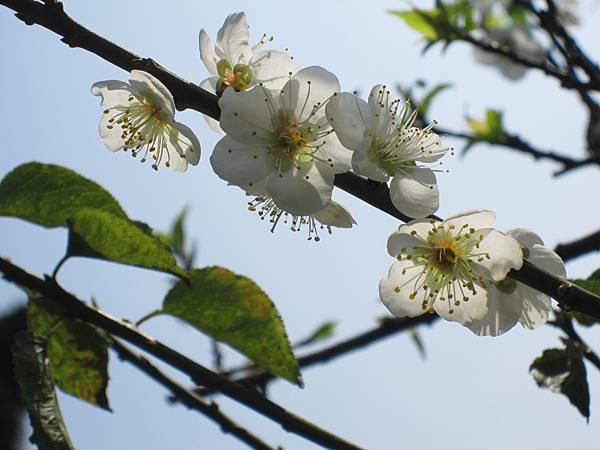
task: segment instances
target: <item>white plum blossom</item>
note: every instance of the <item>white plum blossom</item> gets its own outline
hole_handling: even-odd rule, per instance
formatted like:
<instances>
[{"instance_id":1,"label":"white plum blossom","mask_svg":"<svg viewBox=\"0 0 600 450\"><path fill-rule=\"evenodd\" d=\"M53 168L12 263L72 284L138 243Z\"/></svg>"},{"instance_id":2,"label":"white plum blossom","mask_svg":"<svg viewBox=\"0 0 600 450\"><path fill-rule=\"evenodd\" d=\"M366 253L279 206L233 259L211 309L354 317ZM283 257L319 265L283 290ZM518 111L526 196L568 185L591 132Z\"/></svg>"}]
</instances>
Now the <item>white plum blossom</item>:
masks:
<instances>
[{"instance_id":1,"label":"white plum blossom","mask_svg":"<svg viewBox=\"0 0 600 450\"><path fill-rule=\"evenodd\" d=\"M550 297L526 285L511 279L507 278L496 283L488 289L488 312L480 319L465 323L465 326L478 335L485 335L496 336L502 334L510 329L518 322L525 328L534 329L545 323L548 319L551 308ZM522 228L518 228L506 232L521 244L525 257L533 264L559 277L566 277L565 267L561 258L553 251L545 247L541 238L532 231Z\"/></svg>"},{"instance_id":2,"label":"white plum blossom","mask_svg":"<svg viewBox=\"0 0 600 450\"><path fill-rule=\"evenodd\" d=\"M273 39L263 35L260 41L254 46L249 45L249 26L244 12L238 12L228 16L218 32L216 45L202 28L199 36L200 58L211 76L200 83L200 87L221 96L225 89L230 86L237 91L245 90L261 83L265 88L270 89L280 90L292 75L298 71L298 67L291 56L284 52L275 50L262 50L263 44ZM205 116L210 126L216 131L222 133L218 122Z\"/></svg>"},{"instance_id":3,"label":"white plum blossom","mask_svg":"<svg viewBox=\"0 0 600 450\"><path fill-rule=\"evenodd\" d=\"M350 152L342 146L325 117L325 106L331 96L340 89L338 78L321 67L313 66L301 70L284 85L281 91L272 91L260 86L239 93L232 89L226 89L220 101L221 111L221 126L228 134L216 144L210 159L212 167L219 177L250 192L257 186L272 199L277 207L293 216L307 216L323 210L330 201L335 174L347 171L350 167Z\"/></svg>"},{"instance_id":4,"label":"white plum blossom","mask_svg":"<svg viewBox=\"0 0 600 450\"><path fill-rule=\"evenodd\" d=\"M410 105L407 101L400 109L400 100L391 100L389 90L383 85L375 85L371 91L367 102L350 93L342 93L334 97L326 106L326 114L341 143L352 151L352 168L354 173L381 182L386 182L391 178L390 193L391 201L398 210L412 218L423 218L435 212L439 205L439 193L435 175L432 169L420 163L433 163L446 154L450 149L442 145L439 136L431 130L431 125L423 129L413 126L417 116L417 111L410 112Z\"/></svg>"},{"instance_id":5,"label":"white plum blossom","mask_svg":"<svg viewBox=\"0 0 600 450\"><path fill-rule=\"evenodd\" d=\"M503 280L511 269L519 269L523 261L521 247L515 239L492 228L496 216L493 212L485 210L472 210L451 217L441 222L428 219L415 220L401 226L388 240L388 253L397 258L379 285L380 298L391 313L399 317L414 317L427 312L436 312L445 319L463 324L480 319L486 315L488 294L494 283Z\"/></svg>"},{"instance_id":6,"label":"white plum blossom","mask_svg":"<svg viewBox=\"0 0 600 450\"><path fill-rule=\"evenodd\" d=\"M534 38L529 30L525 26L517 24L512 24L486 30L486 40L497 46L508 48L518 56L533 63L542 63L545 59L545 50ZM480 63L498 68L504 76L511 80L519 80L528 72L526 67L513 61L506 57L493 53L485 51L476 47L474 49L474 58Z\"/></svg>"},{"instance_id":7,"label":"white plum blossom","mask_svg":"<svg viewBox=\"0 0 600 450\"><path fill-rule=\"evenodd\" d=\"M341 204L332 200L328 202L323 209L310 215L298 216L290 214L278 207L270 196L264 190L258 189L255 186L252 192L246 192L255 197L248 204L248 209L257 213L262 220L268 220L271 225L271 232L274 232L277 226L281 223L288 225L292 231L297 232L305 228L308 233L308 240L320 241L319 230L327 229L328 234L332 234L332 228L350 228L357 223L348 210Z\"/></svg>"},{"instance_id":8,"label":"white plum blossom","mask_svg":"<svg viewBox=\"0 0 600 450\"><path fill-rule=\"evenodd\" d=\"M149 157L153 160L152 166L156 171L161 165L177 171L185 171L188 164L197 165L200 158L200 143L190 128L174 120L175 106L171 93L160 81L150 74L143 71L134 70L130 73L129 84L116 80L101 81L94 84L91 90L94 95L103 97L101 103L105 108L99 126L99 134L107 148L112 151L131 151L133 158L142 153L141 162L145 162Z\"/></svg>"}]
</instances>

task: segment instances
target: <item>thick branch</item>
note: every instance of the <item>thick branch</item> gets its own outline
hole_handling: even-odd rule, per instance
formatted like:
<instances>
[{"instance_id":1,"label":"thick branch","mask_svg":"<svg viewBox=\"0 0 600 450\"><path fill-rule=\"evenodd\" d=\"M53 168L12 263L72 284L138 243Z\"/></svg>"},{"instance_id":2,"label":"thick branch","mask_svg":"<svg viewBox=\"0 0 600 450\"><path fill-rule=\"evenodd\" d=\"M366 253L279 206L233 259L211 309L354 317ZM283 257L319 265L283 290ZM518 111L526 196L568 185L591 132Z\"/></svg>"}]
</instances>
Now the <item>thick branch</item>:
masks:
<instances>
[{"instance_id":1,"label":"thick branch","mask_svg":"<svg viewBox=\"0 0 600 450\"><path fill-rule=\"evenodd\" d=\"M177 400L190 408L199 412L212 420L219 425L222 431L235 436L250 447L259 450L276 450L268 445L232 420L221 412L217 404L213 403L207 403L200 397L175 381L161 371L146 358L132 351L116 339L112 338L111 343L112 347L122 360L128 361L142 371L169 390Z\"/></svg>"},{"instance_id":2,"label":"thick branch","mask_svg":"<svg viewBox=\"0 0 600 450\"><path fill-rule=\"evenodd\" d=\"M216 96L211 94L171 73L149 59L141 60L135 55L88 30L75 22L63 12L62 3L50 3L46 5L30 0L0 0L0 4L4 5L18 12L17 17L29 24L38 23L61 35L69 45L84 48L127 70L142 65L143 69L151 72L165 83L169 89L174 89L176 103L179 109L192 108L218 119L220 114ZM510 271L509 276L530 286L554 298L565 308L579 310L600 319L600 298L526 262L521 271ZM349 173L336 176L336 185L372 205L403 221L410 219L394 208L390 201L388 189L386 185L365 180ZM495 48L494 53L505 51Z\"/></svg>"},{"instance_id":3,"label":"thick branch","mask_svg":"<svg viewBox=\"0 0 600 450\"><path fill-rule=\"evenodd\" d=\"M556 252L564 261L576 258L588 253L600 250L600 230L571 242L557 245L555 249Z\"/></svg>"},{"instance_id":4,"label":"thick branch","mask_svg":"<svg viewBox=\"0 0 600 450\"><path fill-rule=\"evenodd\" d=\"M224 377L202 366L137 329L132 325L114 318L103 312L91 307L64 290L52 279L48 277L43 280L32 275L5 259L0 258L0 270L6 279L28 289L35 291L62 307L68 316L91 324L140 348L189 376L195 383L220 392L278 423L286 430L301 436L327 448L356 450L361 448L348 442L293 414L255 391L231 381Z\"/></svg>"}]
</instances>

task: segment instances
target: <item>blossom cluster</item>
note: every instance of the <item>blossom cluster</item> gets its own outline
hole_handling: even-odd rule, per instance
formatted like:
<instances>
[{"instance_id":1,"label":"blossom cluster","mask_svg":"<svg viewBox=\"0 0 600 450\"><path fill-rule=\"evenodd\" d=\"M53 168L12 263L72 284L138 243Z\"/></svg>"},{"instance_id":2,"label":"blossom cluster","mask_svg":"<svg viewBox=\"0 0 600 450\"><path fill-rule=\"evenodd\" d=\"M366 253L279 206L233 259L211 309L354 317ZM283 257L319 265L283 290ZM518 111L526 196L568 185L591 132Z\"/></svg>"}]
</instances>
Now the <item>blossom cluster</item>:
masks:
<instances>
[{"instance_id":1,"label":"blossom cluster","mask_svg":"<svg viewBox=\"0 0 600 450\"><path fill-rule=\"evenodd\" d=\"M397 317L412 317L433 311L448 320L458 322L479 335L500 335L518 323L531 330L549 319L550 298L507 277L511 270L520 270L524 257L558 276L565 277L563 262L533 232L519 228L503 233L493 228L495 214L486 210L467 211L442 221L432 216L439 208L439 191L436 178L442 158L451 152L431 125L424 126L409 100L395 99L385 84L374 85L365 101L353 92L344 92L336 75L319 66L300 68L287 52L262 48L273 39L264 35L256 45L249 44L249 27L244 12L228 15L214 42L203 29L199 37L200 57L210 75L200 86L218 96L221 113L220 122L206 118L210 128L223 135L210 156L211 167L220 178L244 191L251 198L247 207L271 223L272 232L282 222L295 231L306 229L309 239L319 240L319 229L352 228L356 223L347 208L332 199L335 176L348 171L361 178L389 184L390 201L402 214L415 219L401 226L388 239L388 253L396 259L378 287L383 304ZM188 127L174 120L175 104L170 91L150 73L133 70L128 84L113 80L94 83L91 93L101 96L105 109L98 130L108 149L130 151L134 157L142 153L141 162L151 157L154 170L164 166L181 172L200 161L200 143ZM515 79L519 74L508 67L504 74Z\"/></svg>"}]
</instances>

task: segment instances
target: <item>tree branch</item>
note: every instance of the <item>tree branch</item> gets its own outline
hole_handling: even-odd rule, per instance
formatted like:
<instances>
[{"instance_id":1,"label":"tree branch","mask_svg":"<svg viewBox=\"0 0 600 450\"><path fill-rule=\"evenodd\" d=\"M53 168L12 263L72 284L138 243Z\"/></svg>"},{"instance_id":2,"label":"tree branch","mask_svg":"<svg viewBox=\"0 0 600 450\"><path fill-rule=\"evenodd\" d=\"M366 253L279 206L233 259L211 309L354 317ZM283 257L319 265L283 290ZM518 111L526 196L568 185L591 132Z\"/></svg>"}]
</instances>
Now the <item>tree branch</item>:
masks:
<instances>
[{"instance_id":1,"label":"tree branch","mask_svg":"<svg viewBox=\"0 0 600 450\"><path fill-rule=\"evenodd\" d=\"M212 420L219 425L222 431L227 434L231 434L235 436L250 447L259 450L276 450L268 445L232 420L221 412L217 404L213 403L208 404L200 397L175 381L161 371L146 358L132 351L124 345L114 338L110 338L111 346L121 359L129 362L170 391L177 400L190 408L199 412Z\"/></svg>"},{"instance_id":2,"label":"tree branch","mask_svg":"<svg viewBox=\"0 0 600 450\"><path fill-rule=\"evenodd\" d=\"M583 356L599 370L600 370L600 358L585 342L576 331L573 326L572 319L563 312L556 312L556 321L550 321L547 323L562 330L569 337L577 343L582 352Z\"/></svg>"},{"instance_id":3,"label":"tree branch","mask_svg":"<svg viewBox=\"0 0 600 450\"><path fill-rule=\"evenodd\" d=\"M468 133L454 131L434 126L433 131L441 135L462 139L475 143L486 143L491 145L504 147L525 154L530 155L537 160L544 159L556 162L562 165L562 168L554 173L554 176L560 176L574 169L590 165L596 165L600 166L600 157L592 157L578 160L551 150L542 150L534 147L518 135L505 132L503 136L497 139L480 138Z\"/></svg>"},{"instance_id":4,"label":"tree branch","mask_svg":"<svg viewBox=\"0 0 600 450\"><path fill-rule=\"evenodd\" d=\"M588 253L600 250L600 230L573 241L566 243L557 245L555 252L565 261L576 258Z\"/></svg>"},{"instance_id":5,"label":"tree branch","mask_svg":"<svg viewBox=\"0 0 600 450\"><path fill-rule=\"evenodd\" d=\"M285 430L299 435L326 448L356 450L360 448L290 412L255 391L234 382L206 368L142 332L131 324L119 320L88 305L63 289L52 278L47 277L43 280L27 272L3 258L0 258L0 270L7 280L31 290L38 292L64 309L65 314L71 318L78 319L95 326L140 348L189 376L194 383L208 387L229 397L280 424Z\"/></svg>"}]
</instances>

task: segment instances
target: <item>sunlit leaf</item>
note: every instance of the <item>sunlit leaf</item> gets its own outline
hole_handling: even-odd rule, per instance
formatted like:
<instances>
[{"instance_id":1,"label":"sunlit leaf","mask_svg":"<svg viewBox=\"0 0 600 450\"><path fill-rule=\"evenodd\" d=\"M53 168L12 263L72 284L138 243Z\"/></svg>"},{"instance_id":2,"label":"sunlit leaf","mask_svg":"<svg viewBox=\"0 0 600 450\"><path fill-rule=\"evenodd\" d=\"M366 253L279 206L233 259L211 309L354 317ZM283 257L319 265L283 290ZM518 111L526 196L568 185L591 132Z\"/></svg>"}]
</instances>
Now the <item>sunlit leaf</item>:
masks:
<instances>
[{"instance_id":1,"label":"sunlit leaf","mask_svg":"<svg viewBox=\"0 0 600 450\"><path fill-rule=\"evenodd\" d=\"M108 212L118 217L127 217L117 201L105 190L101 186L69 169L54 165L33 162L19 166L7 175L0 183L0 215L17 217L47 227L67 226L67 222L74 212L83 207L93 208Z\"/></svg>"},{"instance_id":2,"label":"sunlit leaf","mask_svg":"<svg viewBox=\"0 0 600 450\"><path fill-rule=\"evenodd\" d=\"M163 312L178 317L208 335L231 346L246 356L256 364L279 376L295 383L301 383L298 364L290 346L281 317L269 297L249 278L235 274L227 269L218 267L191 270L189 285L181 281L170 290L163 303Z\"/></svg>"},{"instance_id":3,"label":"sunlit leaf","mask_svg":"<svg viewBox=\"0 0 600 450\"><path fill-rule=\"evenodd\" d=\"M453 86L449 83L442 83L435 86L430 90L429 90L420 103L419 108L419 112L422 117L426 117L433 100L434 100L436 96L445 90Z\"/></svg>"},{"instance_id":4,"label":"sunlit leaf","mask_svg":"<svg viewBox=\"0 0 600 450\"><path fill-rule=\"evenodd\" d=\"M399 17L411 28L419 33L425 38L429 40L434 40L438 38L438 34L434 25L433 24L435 20L439 17L439 12L436 10L427 11L419 10L413 10L401 11L395 10L393 11L388 11L393 15Z\"/></svg>"},{"instance_id":5,"label":"sunlit leaf","mask_svg":"<svg viewBox=\"0 0 600 450\"><path fill-rule=\"evenodd\" d=\"M587 420L590 415L589 405L590 401L586 371L581 352L572 341L567 341L565 349L549 349L544 351L541 356L535 359L530 367L530 371L538 386L550 389L551 391L561 393L566 396L569 400Z\"/></svg>"},{"instance_id":6,"label":"sunlit leaf","mask_svg":"<svg viewBox=\"0 0 600 450\"><path fill-rule=\"evenodd\" d=\"M22 397L28 409L33 432L30 441L38 446L39 450L75 450L67 431L57 399L45 349L44 342L34 337L28 332L21 332L15 339L15 343L13 348L15 375L21 391Z\"/></svg>"},{"instance_id":7,"label":"sunlit leaf","mask_svg":"<svg viewBox=\"0 0 600 450\"><path fill-rule=\"evenodd\" d=\"M329 338L333 336L337 323L333 321L327 321L321 325L316 329L306 338L296 343L294 347L296 348L307 345L319 342Z\"/></svg>"},{"instance_id":8,"label":"sunlit leaf","mask_svg":"<svg viewBox=\"0 0 600 450\"><path fill-rule=\"evenodd\" d=\"M28 311L29 326L34 335L47 341L47 353L53 378L56 383L63 391L102 408L110 410L106 393L108 381L108 346L106 340L92 327L84 323L65 318L61 313L60 309L44 298L31 296L29 300Z\"/></svg>"},{"instance_id":9,"label":"sunlit leaf","mask_svg":"<svg viewBox=\"0 0 600 450\"><path fill-rule=\"evenodd\" d=\"M409 330L409 335L416 347L421 359L425 360L426 358L426 352L424 344L418 331L416 328L413 328Z\"/></svg>"},{"instance_id":10,"label":"sunlit leaf","mask_svg":"<svg viewBox=\"0 0 600 450\"><path fill-rule=\"evenodd\" d=\"M484 120L480 120L472 118L467 118L466 120L472 132L475 139L487 140L494 141L500 139L504 136L504 132L502 122L502 113L496 110L488 109L486 112L486 116Z\"/></svg>"},{"instance_id":11,"label":"sunlit leaf","mask_svg":"<svg viewBox=\"0 0 600 450\"><path fill-rule=\"evenodd\" d=\"M162 271L182 277L186 276L185 271L178 267L175 258L168 247L161 240L138 225L125 218L121 218L100 210L82 208L72 214L69 231L68 255L73 256L81 256L102 259L130 265Z\"/></svg>"}]
</instances>

